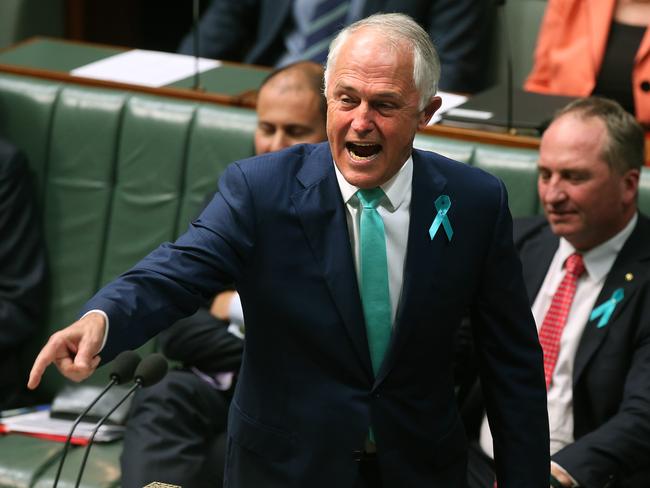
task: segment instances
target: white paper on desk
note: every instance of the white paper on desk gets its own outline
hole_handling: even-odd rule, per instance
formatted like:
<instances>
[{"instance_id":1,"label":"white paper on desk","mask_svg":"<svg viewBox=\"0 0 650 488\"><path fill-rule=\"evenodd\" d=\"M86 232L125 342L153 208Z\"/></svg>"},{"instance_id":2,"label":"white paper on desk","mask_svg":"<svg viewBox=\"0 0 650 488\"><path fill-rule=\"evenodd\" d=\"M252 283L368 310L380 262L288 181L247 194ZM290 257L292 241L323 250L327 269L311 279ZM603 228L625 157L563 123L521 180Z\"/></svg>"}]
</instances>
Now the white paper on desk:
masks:
<instances>
[{"instance_id":1,"label":"white paper on desk","mask_svg":"<svg viewBox=\"0 0 650 488\"><path fill-rule=\"evenodd\" d=\"M42 434L66 438L74 422L75 421L51 418L49 410L45 410L4 418L0 422L8 432ZM103 425L99 428L95 438L95 442L107 442L122 437L125 426ZM82 422L75 428L74 436L80 438L89 439L95 427L94 423Z\"/></svg>"},{"instance_id":2,"label":"white paper on desk","mask_svg":"<svg viewBox=\"0 0 650 488\"><path fill-rule=\"evenodd\" d=\"M189 77L195 74L196 70L200 73L217 67L221 65L220 61L203 58L198 58L198 63L195 57L180 54L134 49L77 68L71 71L71 75L95 79L155 87L161 87Z\"/></svg>"},{"instance_id":3,"label":"white paper on desk","mask_svg":"<svg viewBox=\"0 0 650 488\"><path fill-rule=\"evenodd\" d=\"M436 96L441 96L442 102L440 109L434 114L428 125L434 124L440 121L442 114L451 109L467 101L468 97L466 96L444 91L438 91Z\"/></svg>"}]
</instances>

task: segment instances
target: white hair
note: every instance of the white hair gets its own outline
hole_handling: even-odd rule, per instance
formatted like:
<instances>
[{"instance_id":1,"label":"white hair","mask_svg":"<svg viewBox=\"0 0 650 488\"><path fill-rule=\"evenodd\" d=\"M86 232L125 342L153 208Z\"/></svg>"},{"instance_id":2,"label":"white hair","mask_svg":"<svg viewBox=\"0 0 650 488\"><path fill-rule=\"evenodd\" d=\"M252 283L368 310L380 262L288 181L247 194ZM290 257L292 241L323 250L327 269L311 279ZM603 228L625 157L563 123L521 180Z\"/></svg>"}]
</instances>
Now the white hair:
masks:
<instances>
[{"instance_id":1,"label":"white hair","mask_svg":"<svg viewBox=\"0 0 650 488\"><path fill-rule=\"evenodd\" d=\"M340 31L330 44L325 70L324 81L324 88L326 94L330 75L335 65L342 45L352 33L366 28L379 31L385 39L395 47L404 41L410 44L413 57L413 81L420 96L419 105L420 110L424 109L436 92L441 70L439 58L427 32L408 15L397 13L375 14L354 23Z\"/></svg>"}]
</instances>

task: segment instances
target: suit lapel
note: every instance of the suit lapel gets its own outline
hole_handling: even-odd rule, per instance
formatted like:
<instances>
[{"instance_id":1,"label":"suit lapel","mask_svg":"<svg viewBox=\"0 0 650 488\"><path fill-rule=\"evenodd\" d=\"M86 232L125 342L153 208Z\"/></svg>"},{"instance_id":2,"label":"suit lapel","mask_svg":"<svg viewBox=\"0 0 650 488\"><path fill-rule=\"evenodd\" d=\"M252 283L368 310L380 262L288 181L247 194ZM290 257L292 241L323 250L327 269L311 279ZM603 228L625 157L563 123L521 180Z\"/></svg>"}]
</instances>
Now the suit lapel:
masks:
<instances>
[{"instance_id":1,"label":"suit lapel","mask_svg":"<svg viewBox=\"0 0 650 488\"><path fill-rule=\"evenodd\" d=\"M623 247L606 278L605 282L596 302L595 308L611 298L615 290L622 288L624 293L622 301L616 305L614 311L607 324L602 327L598 327L599 319L589 320L586 325L576 354L574 366L574 384L577 383L586 366L611 329L617 326L617 320L636 291L638 280L634 280L634 276L640 276L647 271L647 261L650 257L650 248L648 244L650 240L650 221L639 214L639 220L634 230Z\"/></svg>"},{"instance_id":2,"label":"suit lapel","mask_svg":"<svg viewBox=\"0 0 650 488\"><path fill-rule=\"evenodd\" d=\"M373 374L368 348L365 325L347 225L345 209L333 166L332 157L327 145L320 145L307 157L298 177L304 188L291 196L306 236L315 258L320 267L334 302L341 316L349 337L352 342L367 375L371 378Z\"/></svg>"},{"instance_id":3,"label":"suit lapel","mask_svg":"<svg viewBox=\"0 0 650 488\"><path fill-rule=\"evenodd\" d=\"M446 179L434 170L434 165L424 159L420 152L413 150L413 161L412 194L411 198L409 231L402 287L391 343L376 379L375 385L379 384L388 374L397 360L398 356L415 324L411 321L404 319L409 310L413 310L427 302L431 295L432 267L435 262L435 257L444 255L443 250L449 243L441 230L432 241L427 233L436 215L435 199L443 193L447 183ZM454 209L453 202L454 196L450 195L452 199L452 206L448 215L451 221L454 222Z\"/></svg>"}]
</instances>

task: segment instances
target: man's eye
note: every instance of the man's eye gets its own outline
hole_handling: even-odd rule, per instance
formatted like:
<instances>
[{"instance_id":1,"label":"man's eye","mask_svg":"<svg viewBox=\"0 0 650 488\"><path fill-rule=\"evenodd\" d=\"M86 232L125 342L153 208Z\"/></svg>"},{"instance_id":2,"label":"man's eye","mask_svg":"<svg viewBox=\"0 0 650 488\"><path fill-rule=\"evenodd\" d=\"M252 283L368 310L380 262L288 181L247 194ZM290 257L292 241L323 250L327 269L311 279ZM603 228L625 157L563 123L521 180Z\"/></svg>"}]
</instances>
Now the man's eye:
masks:
<instances>
[{"instance_id":1,"label":"man's eye","mask_svg":"<svg viewBox=\"0 0 650 488\"><path fill-rule=\"evenodd\" d=\"M286 129L286 131L289 136L295 138L304 137L308 135L309 133L309 129L304 127L291 127Z\"/></svg>"},{"instance_id":2,"label":"man's eye","mask_svg":"<svg viewBox=\"0 0 650 488\"><path fill-rule=\"evenodd\" d=\"M262 132L262 133L266 135L270 135L274 133L276 129L272 126L267 124L261 124L259 125L258 126L258 130Z\"/></svg>"}]
</instances>

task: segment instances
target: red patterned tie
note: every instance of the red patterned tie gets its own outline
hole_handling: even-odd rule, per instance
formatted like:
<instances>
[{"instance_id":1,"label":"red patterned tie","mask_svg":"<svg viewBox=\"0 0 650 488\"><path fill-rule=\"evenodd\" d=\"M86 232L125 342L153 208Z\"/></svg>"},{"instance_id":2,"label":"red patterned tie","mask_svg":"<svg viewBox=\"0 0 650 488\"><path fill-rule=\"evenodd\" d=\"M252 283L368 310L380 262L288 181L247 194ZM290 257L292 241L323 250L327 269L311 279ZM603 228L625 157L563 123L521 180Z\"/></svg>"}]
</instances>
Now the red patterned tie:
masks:
<instances>
[{"instance_id":1,"label":"red patterned tie","mask_svg":"<svg viewBox=\"0 0 650 488\"><path fill-rule=\"evenodd\" d=\"M547 389L550 385L553 373L558 357L562 332L566 322L576 290L577 280L585 270L582 255L575 253L568 257L565 263L566 272L553 297L539 333L539 338L543 351L545 377Z\"/></svg>"}]
</instances>

